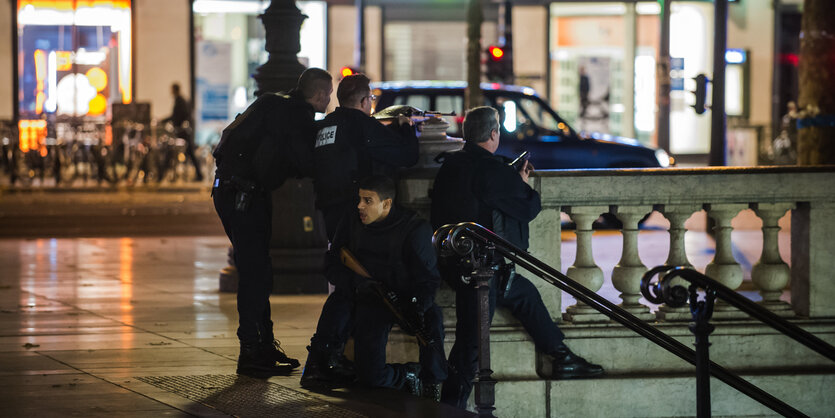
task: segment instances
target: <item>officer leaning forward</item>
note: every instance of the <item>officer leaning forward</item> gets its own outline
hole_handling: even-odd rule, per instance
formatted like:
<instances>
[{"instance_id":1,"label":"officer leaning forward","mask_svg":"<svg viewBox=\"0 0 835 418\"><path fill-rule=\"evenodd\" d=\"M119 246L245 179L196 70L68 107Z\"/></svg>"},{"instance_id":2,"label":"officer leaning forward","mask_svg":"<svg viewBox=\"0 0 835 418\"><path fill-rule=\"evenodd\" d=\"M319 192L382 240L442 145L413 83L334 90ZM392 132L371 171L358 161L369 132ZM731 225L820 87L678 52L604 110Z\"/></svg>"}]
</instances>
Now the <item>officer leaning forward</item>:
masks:
<instances>
[{"instance_id":1,"label":"officer leaning forward","mask_svg":"<svg viewBox=\"0 0 835 418\"><path fill-rule=\"evenodd\" d=\"M463 150L453 153L446 158L435 179L432 196L431 220L434 227L462 222L477 222L523 250L528 248L529 231L528 224L541 210L540 195L527 184L528 176L534 169L527 161L520 171L510 166L504 157L494 155L499 144L499 113L491 107L478 107L467 112L463 128L465 143ZM524 277L515 273L513 264L503 264L490 282L490 318L496 306L507 308L521 323L532 338L537 349L553 358L553 369L548 377L556 379L599 376L604 369L572 353L563 342L564 335L551 318L536 287ZM456 339L449 356L449 377L443 387L442 401L462 408L466 408L478 362L477 313L476 291L472 286L464 285L454 267L442 259L440 265L442 277L456 290Z\"/></svg>"},{"instance_id":2,"label":"officer leaning forward","mask_svg":"<svg viewBox=\"0 0 835 418\"><path fill-rule=\"evenodd\" d=\"M447 374L443 343L444 335L441 310L433 301L440 282L435 253L431 240L433 232L428 222L412 211L394 204L396 183L386 176L371 176L359 182L358 206L342 217L326 257L325 266L327 279L339 288L348 289L355 294L355 325L353 330L357 379L359 383L367 386L400 389L435 400L440 400L441 385ZM411 324L422 333L424 343L420 348L420 363L386 364L386 347L388 336L396 317L391 308L386 306L382 295L389 293L395 297L387 299L396 307L398 314L414 320ZM347 266L342 254L347 248L371 278L366 278Z\"/></svg>"},{"instance_id":3,"label":"officer leaning forward","mask_svg":"<svg viewBox=\"0 0 835 418\"><path fill-rule=\"evenodd\" d=\"M269 249L272 222L271 191L279 187L289 177L310 175L312 164L312 150L310 144L315 133L314 113L326 111L333 90L331 75L322 69L310 68L303 72L298 81L297 87L287 94L264 93L227 127L213 154L217 163L217 172L213 190L214 205L233 247L235 264L239 277L237 300L239 323L237 333L241 347L237 369L238 374L261 378L287 373L300 365L298 360L287 357L274 337L269 298L273 284L273 277Z\"/></svg>"},{"instance_id":4,"label":"officer leaning forward","mask_svg":"<svg viewBox=\"0 0 835 418\"><path fill-rule=\"evenodd\" d=\"M418 161L418 141L411 120L403 115L396 123L386 126L370 115L374 98L369 87L370 80L364 75L358 74L345 77L339 84L337 95L340 105L323 120L317 123L318 130L314 146L316 206L324 215L328 239L332 241L338 223L343 216L357 207L358 180L374 174L380 174L392 177L398 167L410 167ZM354 378L353 367L342 355L344 345L350 334L353 305L353 292L351 288L337 285L325 303L314 335L308 348L309 354L301 380L302 386L309 388L325 385L338 386L352 382Z\"/></svg>"}]
</instances>

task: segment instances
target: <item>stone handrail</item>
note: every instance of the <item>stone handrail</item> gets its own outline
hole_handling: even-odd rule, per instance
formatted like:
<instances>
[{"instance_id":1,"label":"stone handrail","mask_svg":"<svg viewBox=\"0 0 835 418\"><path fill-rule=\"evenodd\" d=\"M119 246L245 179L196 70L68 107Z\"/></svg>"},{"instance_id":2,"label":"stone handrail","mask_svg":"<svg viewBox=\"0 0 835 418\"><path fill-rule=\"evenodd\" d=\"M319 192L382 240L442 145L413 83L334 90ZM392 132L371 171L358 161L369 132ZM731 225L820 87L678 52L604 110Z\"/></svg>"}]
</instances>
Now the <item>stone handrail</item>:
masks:
<instances>
[{"instance_id":1,"label":"stone handrail","mask_svg":"<svg viewBox=\"0 0 835 418\"><path fill-rule=\"evenodd\" d=\"M641 263L638 251L638 222L655 209L670 221L670 249L666 264L686 266L684 223L694 213L703 210L715 221L716 254L705 273L735 290L742 282L742 270L731 254L731 221L740 211L751 208L763 221L763 253L752 271L752 282L763 297L763 305L781 315L817 318L835 317L835 249L831 239L835 234L835 166L816 167L699 168L683 169L558 170L536 172L530 183L542 196L543 210L531 225L531 253L551 265L560 267L561 222L560 211L568 214L576 225L577 253L575 263L565 273L594 291L600 290L604 274L596 264L591 249L592 224L602 213L610 213L622 221L624 242L621 258L612 275L613 284L621 293L622 305L634 314L648 319L689 320L689 312L661 306L655 314L638 302L640 277L648 268ZM409 172L401 184L400 201L428 216L429 194L435 169L420 169ZM778 220L791 209L791 268L782 261L777 250ZM574 323L604 322L605 318L579 303L568 308L565 317ZM544 300L553 314L560 312L560 292L538 283ZM740 313L720 307L715 315L717 319L737 319ZM782 290L791 282L791 305L779 300Z\"/></svg>"}]
</instances>

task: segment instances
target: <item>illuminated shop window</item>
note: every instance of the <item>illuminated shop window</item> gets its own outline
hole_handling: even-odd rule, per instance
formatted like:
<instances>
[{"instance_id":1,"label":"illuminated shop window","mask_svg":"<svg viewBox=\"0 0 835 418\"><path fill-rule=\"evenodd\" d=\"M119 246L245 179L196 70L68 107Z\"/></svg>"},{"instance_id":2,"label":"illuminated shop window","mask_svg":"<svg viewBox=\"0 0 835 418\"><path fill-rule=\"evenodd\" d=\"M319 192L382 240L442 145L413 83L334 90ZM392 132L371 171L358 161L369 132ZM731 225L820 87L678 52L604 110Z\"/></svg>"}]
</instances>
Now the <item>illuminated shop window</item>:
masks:
<instances>
[{"instance_id":1,"label":"illuminated shop window","mask_svg":"<svg viewBox=\"0 0 835 418\"><path fill-rule=\"evenodd\" d=\"M108 111L112 103L130 103L132 99L131 58L131 0L18 0L18 52L21 60L18 71L20 126L21 130L27 129L27 148L42 141L51 130L48 126L68 120L106 122Z\"/></svg>"}]
</instances>

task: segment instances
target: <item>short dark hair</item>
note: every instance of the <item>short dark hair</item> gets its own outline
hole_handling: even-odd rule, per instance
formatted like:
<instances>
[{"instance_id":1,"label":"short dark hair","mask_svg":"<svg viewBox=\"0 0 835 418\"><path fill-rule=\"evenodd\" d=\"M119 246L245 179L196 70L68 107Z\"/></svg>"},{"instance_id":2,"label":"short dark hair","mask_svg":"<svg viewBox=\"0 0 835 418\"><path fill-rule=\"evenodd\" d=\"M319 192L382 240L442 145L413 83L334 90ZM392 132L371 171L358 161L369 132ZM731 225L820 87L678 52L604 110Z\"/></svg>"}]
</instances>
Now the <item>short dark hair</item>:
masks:
<instances>
[{"instance_id":1,"label":"short dark hair","mask_svg":"<svg viewBox=\"0 0 835 418\"><path fill-rule=\"evenodd\" d=\"M396 196L396 187L394 181L389 177L381 175L373 175L359 180L358 187L360 189L372 191L377 193L381 201L386 199L390 199L394 200Z\"/></svg>"},{"instance_id":2,"label":"short dark hair","mask_svg":"<svg viewBox=\"0 0 835 418\"><path fill-rule=\"evenodd\" d=\"M497 129L499 120L499 116L498 112L495 108L487 106L482 106L471 109L467 111L463 125L463 133L465 141L473 143L483 143L490 139L492 130Z\"/></svg>"},{"instance_id":3,"label":"short dark hair","mask_svg":"<svg viewBox=\"0 0 835 418\"><path fill-rule=\"evenodd\" d=\"M328 72L322 69L313 67L305 70L299 77L297 90L301 92L305 99L313 98L319 91L327 91L332 85L332 77Z\"/></svg>"},{"instance_id":4,"label":"short dark hair","mask_svg":"<svg viewBox=\"0 0 835 418\"><path fill-rule=\"evenodd\" d=\"M367 96L370 90L370 79L363 74L359 73L344 77L339 84L337 91L337 96L340 106L352 105L359 104L363 97Z\"/></svg>"},{"instance_id":5,"label":"short dark hair","mask_svg":"<svg viewBox=\"0 0 835 418\"><path fill-rule=\"evenodd\" d=\"M174 94L179 94L181 90L180 84L176 82L174 82L173 84L172 82L171 88Z\"/></svg>"}]
</instances>

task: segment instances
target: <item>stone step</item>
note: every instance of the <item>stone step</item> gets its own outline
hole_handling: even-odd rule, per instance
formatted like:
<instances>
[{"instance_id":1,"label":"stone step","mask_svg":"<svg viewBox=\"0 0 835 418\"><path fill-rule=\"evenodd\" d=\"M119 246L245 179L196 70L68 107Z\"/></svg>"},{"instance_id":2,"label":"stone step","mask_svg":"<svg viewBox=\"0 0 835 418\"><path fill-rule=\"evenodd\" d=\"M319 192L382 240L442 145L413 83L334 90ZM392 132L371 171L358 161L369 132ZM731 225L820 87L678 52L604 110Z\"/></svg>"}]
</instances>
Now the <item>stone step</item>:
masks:
<instances>
[{"instance_id":1,"label":"stone step","mask_svg":"<svg viewBox=\"0 0 835 418\"><path fill-rule=\"evenodd\" d=\"M544 380L500 380L496 386L496 417L511 417L684 417L696 415L696 376L680 376L610 376L598 379L560 381ZM822 374L772 374L743 375L744 378L787 404L811 417L835 417L835 400L832 395L832 389L835 385L835 373ZM774 411L716 379L711 379L711 411L713 417L732 416L781 416Z\"/></svg>"},{"instance_id":2,"label":"stone step","mask_svg":"<svg viewBox=\"0 0 835 418\"><path fill-rule=\"evenodd\" d=\"M710 337L710 359L725 368L738 373L747 372L781 372L788 369L796 370L831 369L835 372L835 363L797 342L764 325L749 321L715 322L716 329ZM602 365L608 374L622 375L639 374L692 373L694 366L634 332L618 324L575 325L563 323L561 327L566 336L566 343L574 352L592 362ZM491 367L496 379L537 379L547 376L550 369L550 357L537 352L528 334L518 325L509 322L505 312L498 310L491 330ZM415 338L404 334L395 329L390 336L387 350L389 362L417 361L418 353ZM801 327L831 344L835 344L835 321L793 321ZM693 347L695 339L688 329L686 323L656 323L656 327L688 347ZM446 326L445 350L448 354L455 339L454 327Z\"/></svg>"}]
</instances>

